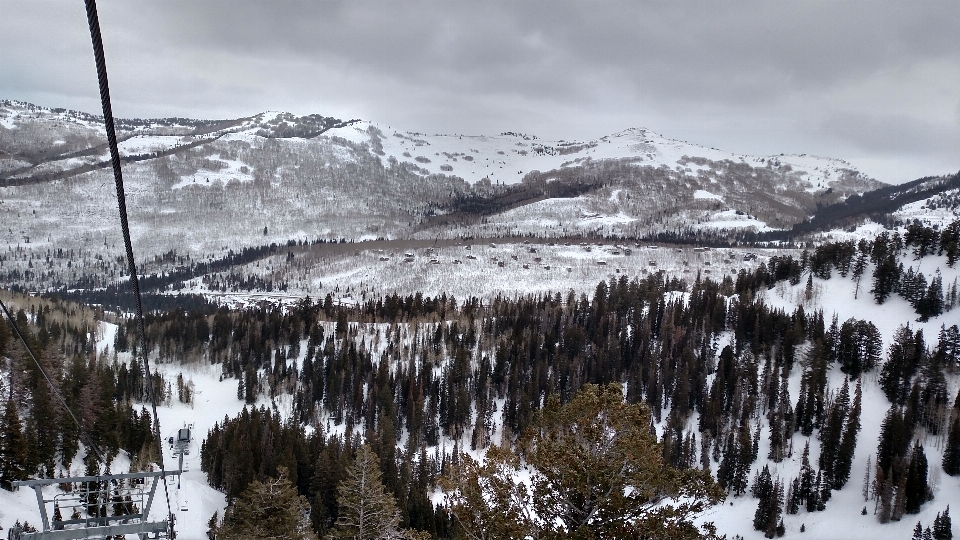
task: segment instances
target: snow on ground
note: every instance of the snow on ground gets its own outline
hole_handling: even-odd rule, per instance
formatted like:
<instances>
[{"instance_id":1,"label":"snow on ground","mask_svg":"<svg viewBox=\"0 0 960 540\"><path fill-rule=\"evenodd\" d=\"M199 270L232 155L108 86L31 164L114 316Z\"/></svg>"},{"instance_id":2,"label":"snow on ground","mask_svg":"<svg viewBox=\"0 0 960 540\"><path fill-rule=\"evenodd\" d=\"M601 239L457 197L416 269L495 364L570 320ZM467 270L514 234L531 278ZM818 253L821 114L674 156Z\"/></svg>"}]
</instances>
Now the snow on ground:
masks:
<instances>
[{"instance_id":1,"label":"snow on ground","mask_svg":"<svg viewBox=\"0 0 960 540\"><path fill-rule=\"evenodd\" d=\"M186 405L175 401L171 405L158 407L158 413L163 431L162 436L164 440L176 434L176 430L188 424L194 424L194 443L184 463L185 472L178 483L171 477L168 483L171 506L177 517L178 537L187 540L204 540L208 521L214 512L219 511L221 516L226 505L225 495L207 485L206 474L200 470L200 443L212 426L226 416L233 417L243 408L243 402L237 399L235 379L219 382L220 366L186 366L162 364L151 366L170 380L175 380L178 373L183 373L185 379L194 382L196 390L194 405ZM28 521L35 526L41 524L36 499L32 489L22 488L16 492L0 491L0 524L7 529L16 521ZM150 520L163 520L167 512L166 498L162 487L158 487L151 513ZM130 458L122 452L111 467L114 472L127 472ZM169 446L164 444L164 458L167 471L177 470L178 463L171 454ZM76 475L82 474L83 466L78 458L71 471ZM59 491L53 486L44 491L45 498L52 498Z\"/></svg>"},{"instance_id":2,"label":"snow on ground","mask_svg":"<svg viewBox=\"0 0 960 540\"><path fill-rule=\"evenodd\" d=\"M940 459L942 442L939 437L928 436L922 440L930 465L929 480L934 492L934 500L925 504L918 515L907 515L899 522L880 525L873 514L875 501L864 502L861 491L868 458L874 463L880 427L890 405L877 384L877 369L863 377L863 408L860 431L850 479L844 489L834 492L824 511L783 516L788 538L797 537L801 524L805 526L807 538L858 540L873 540L883 538L910 538L916 522L921 521L925 527L931 525L936 514L960 499L960 481L942 473ZM808 314L813 309L822 309L828 325L835 313L840 323L852 317L871 321L880 330L885 355L897 327L909 321L912 329L922 329L928 346L935 346L941 324L957 324L960 319L960 307L923 323L917 322L909 303L895 295L881 305L876 304L869 292L869 278L872 268L867 268L858 298L854 299L854 287L850 278L842 278L835 272L831 280L814 279L814 293L811 301L804 298L805 282L792 287L785 282L766 292L763 299L769 306L791 311L802 301ZM721 533L739 534L748 540L763 538L763 533L752 530L752 521L757 505L756 499L746 496L729 499L725 505L712 510L702 519L715 521ZM788 482L797 475L800 467L800 456L807 438L797 433L793 439L793 456L779 464L770 463L772 475ZM926 274L939 267L946 285L960 275L960 268L947 268L943 257L923 258L923 270ZM769 432L764 428L759 449L760 460L754 464L751 476L762 467L769 448ZM841 388L844 378L837 365L831 365L829 375L828 388L835 393ZM791 398L796 400L799 394L801 370L798 365L790 376L789 387ZM815 434L809 438L811 463L815 468L820 448ZM957 393L960 382L955 375L948 379L948 394L951 400ZM867 515L860 515L863 507L867 508ZM855 386L851 383L851 400Z\"/></svg>"},{"instance_id":3,"label":"snow on ground","mask_svg":"<svg viewBox=\"0 0 960 540\"><path fill-rule=\"evenodd\" d=\"M285 280L289 287L284 293L212 291L198 279L185 292L202 293L232 305L269 300L288 302L306 295L322 299L328 292L337 302L352 303L373 296L422 292L425 296L452 295L461 299L474 296L486 300L501 295L509 297L531 294L576 292L591 295L600 280L644 278L651 273L663 271L667 277L683 278L691 284L699 271L719 282L725 274L735 275L740 269L752 270L773 255L792 254L799 258L798 250L717 249L705 251L669 246L601 243L529 243L505 241L432 247L407 246L402 242L384 244L386 249L376 249L377 243L333 255L320 246L316 252L297 255L291 262L297 270L289 272L285 255L276 256L236 270L243 274ZM747 252L757 253L757 260L743 260ZM406 263L407 252L414 256Z\"/></svg>"},{"instance_id":4,"label":"snow on ground","mask_svg":"<svg viewBox=\"0 0 960 540\"><path fill-rule=\"evenodd\" d=\"M389 126L368 122L360 122L352 126L332 131L328 135L382 148L384 159L392 157L401 162L408 162L432 173L458 176L472 184L486 177L493 183L512 184L520 182L526 174L532 171L544 172L578 164L587 160L617 159L628 158L640 165L657 167L662 165L687 171L691 174L709 170L709 166L685 162L683 166L677 165L690 155L714 161L750 162L755 166L764 166L769 163L779 167L789 167L809 182L808 191L815 191L840 178L842 169L853 169L852 165L841 160L802 155L787 155L764 157L739 155L668 138L646 129L634 128L588 141L551 141L524 134L506 133L495 136L453 135L432 135L399 131Z\"/></svg>"},{"instance_id":5,"label":"snow on ground","mask_svg":"<svg viewBox=\"0 0 960 540\"><path fill-rule=\"evenodd\" d=\"M753 229L758 232L780 230L769 226L766 222L759 220L754 217L731 209L716 212L711 214L709 220L699 224L697 224L697 228L706 229Z\"/></svg>"},{"instance_id":6,"label":"snow on ground","mask_svg":"<svg viewBox=\"0 0 960 540\"><path fill-rule=\"evenodd\" d=\"M939 461L940 451L937 438L929 437L923 443L930 465L928 478L934 493L934 500L926 503L917 515L905 515L901 521L881 525L874 514L875 500L863 501L862 486L868 459L874 463L880 427L889 405L877 383L875 371L866 375L863 382L863 406L860 431L850 479L842 490L834 492L824 511L809 513L803 509L796 515L782 515L786 531L785 538L803 538L851 540L906 539L911 537L914 526L919 520L925 527L931 525L937 513L960 500L960 481L942 473ZM720 534L727 534L729 538L738 534L749 540L764 539L763 532L753 530L752 523L758 500L748 494L737 498L731 497L721 506L715 507L702 516L701 521L714 521ZM801 456L805 443L809 441L811 464L815 469L821 446L815 435L808 438L798 433L793 436L793 455L777 465L764 459L769 450L769 431L764 428L759 446L759 459L752 467L750 478L766 464L770 466L771 475L788 483L800 472ZM835 392L842 387L844 376L835 364L830 370L828 386ZM793 399L797 399L800 383L801 369L795 369L790 378L790 391ZM950 389L954 396L957 390L957 380L953 377ZM867 515L860 515L864 506L867 510ZM805 533L799 533L801 525L805 527ZM855 386L851 385L851 399ZM713 462L714 472L718 464Z\"/></svg>"},{"instance_id":7,"label":"snow on ground","mask_svg":"<svg viewBox=\"0 0 960 540\"><path fill-rule=\"evenodd\" d=\"M182 142L182 137L177 136L137 135L136 135L117 144L121 155L131 155L146 154L160 151L175 147Z\"/></svg>"},{"instance_id":8,"label":"snow on ground","mask_svg":"<svg viewBox=\"0 0 960 540\"><path fill-rule=\"evenodd\" d=\"M172 186L171 189L175 190L190 186L210 187L219 184L225 185L232 181L243 182L253 181L253 177L247 165L241 161L220 159L219 155L216 155L211 158L225 164L224 168L217 170L198 170L195 174L181 176L180 181Z\"/></svg>"},{"instance_id":9,"label":"snow on ground","mask_svg":"<svg viewBox=\"0 0 960 540\"><path fill-rule=\"evenodd\" d=\"M928 346L935 346L941 325L960 324L960 307L924 322L919 322L910 304L899 295L893 294L881 305L876 304L870 291L873 268L872 263L866 270L861 281L860 292L855 299L854 285L850 276L843 278L835 270L830 280L814 279L814 296L809 302L804 299L805 280L794 287L785 282L779 283L774 289L766 291L764 301L771 307L793 310L802 301L808 314L811 309L823 309L827 325L835 313L840 323L852 318L870 320L879 330L884 341L884 352L890 343L895 330L907 321L913 330L922 329ZM956 280L960 280L960 264L952 268L946 267L946 256L928 256L919 261L911 261L908 255L902 258L905 268L911 267L922 272L929 281L936 270L940 271L945 291Z\"/></svg>"},{"instance_id":10,"label":"snow on ground","mask_svg":"<svg viewBox=\"0 0 960 540\"><path fill-rule=\"evenodd\" d=\"M445 261L441 265L430 264L424 250L410 249L416 262L380 261L377 251L344 257L352 265L371 258L370 270L343 270L351 265L334 265L323 278L340 284L342 292L361 279L371 279L377 269L394 265L407 274L417 274L418 291L451 267L463 267L467 260L477 268L457 281L462 286L477 281L478 275L489 275L479 288L498 282L530 293L540 290L564 291L563 285L580 282L572 287L590 293L598 278L617 277L616 268L598 268L597 260L615 261L625 275L630 267L641 278L644 265L692 278L682 270L715 271L713 277L760 261L740 261L741 250L678 251L666 246L633 247L630 255L623 255L624 246L585 244L566 245L511 244L459 246L435 250L431 256ZM931 524L936 513L960 498L960 482L940 472L937 456L941 453L934 438L925 439L935 499L924 505L919 515L908 515L900 522L880 525L873 514L873 500L865 503L860 492L869 457L872 462L881 422L889 405L877 386L875 370L864 377L864 404L861 430L850 480L843 490L835 492L825 511L783 516L788 538L840 538L847 540L889 538L909 538L915 523ZM913 318L906 302L896 296L877 307L863 282L860 296L854 300L852 280L835 274L831 280L814 279L814 293L809 300L804 297L805 282L792 287L784 282L763 294L768 305L792 311L799 302L808 310L823 309L827 321L836 313L841 322L852 316L870 320L880 329L885 350L896 327ZM194 405L175 403L158 409L165 438L187 423L193 423L198 442L219 419L235 416L244 406L236 397L235 380L219 381L220 367L201 364L160 364L153 366L171 381L180 373L196 387ZM224 496L208 486L198 464L199 449L195 446L186 462L187 470L179 486L169 485L181 538L202 540L210 514L225 507ZM731 499L702 516L702 521L714 521L721 533L759 540L763 534L752 530L751 522L758 502L749 495ZM0 491L1 523L7 528L16 518L38 523L33 493L21 490L16 493ZM779 464L770 464L773 475L789 482L798 473L803 445L810 442L810 461L815 464L820 450L817 438L794 435L792 455ZM535 256L556 265L561 259L577 270L577 278L558 279L541 266L522 269ZM956 324L958 317L956 309L926 323L911 322L912 328L922 328L929 344L935 338L941 324ZM948 269L942 257L928 257L919 262L924 272L939 268L947 284L960 275L960 268ZM99 353L109 354L116 327L105 323L97 337ZM764 428L759 445L759 459L750 475L762 468L769 448L768 433ZM837 392L843 383L843 374L833 365L829 374L829 389ZM801 372L799 364L788 382L792 399L798 398ZM160 518L167 507L159 492L154 517ZM958 383L956 376L949 378L949 395L956 395ZM163 449L168 470L176 467L168 448ZM289 400L278 399L278 411L289 412ZM727 333L717 339L720 348L732 337ZM462 261L458 266L449 262L454 252ZM444 448L451 450L453 441L444 440ZM441 289L453 282L438 280ZM695 426L697 419L693 416L687 426ZM802 524L807 536L798 536ZM558 275L572 274L563 267ZM118 469L126 463L122 458L117 461ZM761 259L777 252L762 252ZM357 339L363 339L371 333L365 331ZM860 514L862 507L868 508L866 516ZM344 429L333 425L331 432ZM300 296L289 294L290 301ZM477 259L465 259L467 253ZM505 261L504 269L496 264Z\"/></svg>"},{"instance_id":11,"label":"snow on ground","mask_svg":"<svg viewBox=\"0 0 960 540\"><path fill-rule=\"evenodd\" d=\"M200 443L215 423L221 421L225 416L234 417L245 405L236 397L236 383L235 379L219 380L221 366L161 364L152 367L163 374L167 380L175 381L178 373L183 373L184 379L195 384L194 404L188 405L175 401L169 406L158 408L158 415L163 431L162 436L164 440L175 435L178 429L192 423L194 442L189 456L185 456L184 467L185 471L179 485L170 486L171 503L177 512L177 525L180 538L202 539L207 528L207 522L215 511L219 511L221 516L226 505L225 495L209 486L205 474L200 469ZM164 459L168 470L177 468L177 461L172 457L169 445L164 445Z\"/></svg>"},{"instance_id":12,"label":"snow on ground","mask_svg":"<svg viewBox=\"0 0 960 540\"><path fill-rule=\"evenodd\" d=\"M224 494L210 487L206 480L206 475L200 469L200 443L214 424L226 416L235 417L245 404L236 398L236 383L235 379L219 380L221 365L195 364L152 364L151 368L164 375L165 379L175 385L177 374L182 374L185 381L194 383L194 403L190 405L179 403L175 394L171 404L157 407L164 441L182 427L193 423L194 442L184 462L184 474L178 484L172 477L167 481L172 509L177 515L178 537L184 540L202 540L206 538L207 522L215 511L219 511L221 516L226 505ZM28 521L37 527L41 522L33 489L22 488L15 492L0 490L0 525L7 529L17 521ZM110 355L117 327L109 323L101 323L101 328L96 337L98 353ZM163 487L158 486L150 516L151 520L163 520L167 513L166 498ZM122 450L110 469L116 474L129 471L130 458ZM171 471L178 469L178 463L172 455L169 445L163 444L165 469ZM71 468L72 475L83 475L82 459L77 458ZM44 498L51 499L59 492L54 485L44 491ZM129 361L130 353L121 353L118 357L119 361Z\"/></svg>"},{"instance_id":13,"label":"snow on ground","mask_svg":"<svg viewBox=\"0 0 960 540\"><path fill-rule=\"evenodd\" d=\"M15 119L16 121L16 114L12 112L12 114L0 116L0 125L6 129L14 129L16 124Z\"/></svg>"},{"instance_id":14,"label":"snow on ground","mask_svg":"<svg viewBox=\"0 0 960 540\"><path fill-rule=\"evenodd\" d=\"M712 199L720 201L723 201L723 197L712 193L708 191L704 190L696 190L694 193L694 199L700 200L701 199Z\"/></svg>"},{"instance_id":15,"label":"snow on ground","mask_svg":"<svg viewBox=\"0 0 960 540\"><path fill-rule=\"evenodd\" d=\"M942 207L932 208L931 201L945 197L955 197L960 193L960 189L946 191L939 195L926 199L907 204L894 213L894 216L903 221L908 223L917 220L921 221L925 226L937 226L942 227L950 223L960 217L960 209L956 210Z\"/></svg>"}]
</instances>

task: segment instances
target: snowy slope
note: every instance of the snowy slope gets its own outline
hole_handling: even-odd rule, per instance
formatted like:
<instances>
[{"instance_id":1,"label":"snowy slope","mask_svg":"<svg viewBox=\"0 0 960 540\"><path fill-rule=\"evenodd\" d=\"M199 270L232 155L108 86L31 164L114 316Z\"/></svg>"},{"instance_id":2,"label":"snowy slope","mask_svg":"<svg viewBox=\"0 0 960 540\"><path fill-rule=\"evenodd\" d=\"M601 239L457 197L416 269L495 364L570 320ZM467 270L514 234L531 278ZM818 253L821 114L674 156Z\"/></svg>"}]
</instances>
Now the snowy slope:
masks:
<instances>
[{"instance_id":1,"label":"snowy slope","mask_svg":"<svg viewBox=\"0 0 960 540\"><path fill-rule=\"evenodd\" d=\"M434 273L411 278L398 286L434 294L424 283L462 295L467 287L492 287L495 281L511 285L515 294L565 290L569 286L588 294L597 280L618 275L615 271L596 264L603 259L630 275L642 275L642 266L666 270L673 275L689 276L684 270L714 270L716 275L754 266L776 251L763 253L758 261L742 261L743 250L694 251L652 246L632 247L631 255L623 255L624 245L580 245L498 244L449 247L447 251L435 250L431 256L444 261L443 265L426 264L426 252L414 249L416 264L378 260L387 252L363 254L360 259L372 259L371 270L381 263L403 270L418 267ZM960 480L939 473L940 444L935 436L923 439L930 465L930 481L936 499L924 505L919 515L908 515L900 522L880 525L873 514L873 501L864 502L860 492L867 461L875 453L880 424L889 404L877 386L875 370L864 377L862 425L849 484L834 494L825 511L783 516L788 538L841 538L845 539L908 538L917 520L929 526L937 512L960 499ZM831 280L814 279L813 298L805 299L803 283L793 286L782 283L762 295L769 306L791 311L802 302L807 312L822 309L828 321L835 313L842 322L851 316L872 321L880 329L885 350L896 327L908 321L933 341L941 324L955 324L959 321L956 309L924 323L914 322L909 305L896 295L879 307L864 293L854 300L852 280L835 275ZM244 405L236 396L236 383L234 379L219 380L220 366L163 364L155 367L171 378L181 373L196 385L195 406L175 404L159 408L165 437L186 423L193 423L200 437L225 416L233 417ZM197 463L198 450L188 460L189 471L178 489L170 485L181 538L202 540L210 514L224 507L223 495L208 487ZM731 498L701 518L716 523L721 533L759 540L763 534L752 530L751 522L758 501L748 496ZM1 524L6 527L16 519L38 522L32 493L23 490L16 493L0 492ZM797 434L793 438L793 455L779 464L770 463L773 476L789 481L799 470L801 449L809 441L813 463L819 453L819 440ZM357 284L373 281L373 273L357 268L357 261L331 264L323 279L349 290L348 281ZM442 268L454 268L448 261L454 255L476 266L478 271L456 281L443 278ZM921 260L923 270L940 269L946 284L960 277L960 268L949 269L941 256ZM763 427L759 448L760 459L753 465L751 474L763 467L769 446L766 420L761 420ZM98 342L98 351L107 353L116 327L105 323ZM830 369L828 387L835 392L843 383L843 374L834 366ZM795 368L788 384L792 398L798 397L802 369ZM534 257L543 257L542 263L565 264L576 271L567 272L565 266L556 274L532 262ZM948 393L952 398L960 387L960 378L948 376ZM285 414L290 411L288 398L277 399L278 410ZM490 263L493 257L507 261L505 269ZM719 336L718 343L721 347L730 340L730 333ZM368 328L357 337L364 340L377 328ZM453 443L446 439L442 443L449 451ZM155 508L166 509L162 498ZM279 260L270 260L264 266L278 264ZM687 425L696 426L696 414ZM167 467L172 468L172 459L167 455ZM249 294L248 301L261 300ZM865 505L868 515L859 514ZM807 532L800 537L801 524ZM478 258L466 260L467 253ZM300 295L289 294L292 301Z\"/></svg>"},{"instance_id":2,"label":"snowy slope","mask_svg":"<svg viewBox=\"0 0 960 540\"><path fill-rule=\"evenodd\" d=\"M710 168L692 163L686 158L701 158L711 161L730 161L758 166L767 166L801 176L811 192L829 187L842 178L846 172L855 172L854 165L842 160L804 155L751 156L718 150L668 138L643 128L632 128L594 140L578 142L545 140L529 135L508 132L497 136L431 135L399 131L377 123L362 122L350 127L338 130L330 135L381 148L385 158L413 164L434 174L453 174L473 183L485 178L495 183L512 184L520 181L531 171L547 171L573 166L589 160L628 159L642 166L665 167L695 173Z\"/></svg>"},{"instance_id":3,"label":"snowy slope","mask_svg":"<svg viewBox=\"0 0 960 540\"><path fill-rule=\"evenodd\" d=\"M494 136L472 135L430 135L400 130L369 121L350 121L354 124L329 130L321 137L337 137L369 145L372 152L384 158L412 164L428 173L457 176L471 183L487 178L494 183L515 184L531 171L544 172L598 160L627 159L639 165L667 168L696 175L711 168L703 160L710 162L727 161L765 167L801 178L810 193L825 190L847 176L868 180L846 161L806 155L751 156L718 150L668 138L643 128L633 128L588 141L543 140L535 136L510 132ZM317 116L299 117L279 111L267 111L250 117L232 120L151 119L117 120L118 134L133 137L121 143L121 155L139 155L172 148L191 140L190 135L209 138L226 134L288 137L283 133L298 133L297 127L317 125L318 129L302 128L310 137L324 131L319 126L333 126L334 120ZM98 117L74 111L41 107L26 102L0 101L0 126L9 130L29 124L43 124L51 128L88 130L102 138L104 130Z\"/></svg>"},{"instance_id":4,"label":"snowy slope","mask_svg":"<svg viewBox=\"0 0 960 540\"><path fill-rule=\"evenodd\" d=\"M842 490L835 491L824 512L809 513L802 509L798 515L783 515L788 537L860 540L910 538L916 523L920 521L925 527L931 525L937 513L960 502L960 479L942 473L940 462L943 442L939 437L929 436L921 439L930 464L928 478L934 493L934 500L924 504L919 515L905 515L901 521L880 525L874 515L874 500L864 501L861 491L868 458L874 463L881 423L890 405L877 383L877 369L863 377L863 405L861 424L850 480ZM917 322L908 303L898 296L891 297L882 305L876 305L868 291L863 291L855 300L852 281L835 275L831 280L814 279L814 298L806 303L806 311L822 309L827 322L836 314L840 323L852 317L870 321L878 328L884 343L884 356L895 330L908 321L913 330L922 329L928 346L936 345L936 339L942 324L950 325L960 323L960 314L957 309L925 322ZM716 521L720 531L730 535L739 534L748 539L762 539L764 533L752 530L752 520L758 502L750 496L728 499L727 506L713 510L703 519ZM769 449L768 430L764 428L759 450L759 458L752 468L751 476L766 464L770 465L772 475L788 481L797 476L800 466L800 454L805 443L809 440L811 461L815 468L820 449L816 434L809 438L796 433L793 438L793 456L777 464L763 460ZM768 305L792 311L804 297L804 282L792 287L783 282L763 297ZM960 278L960 268L948 269L942 257L926 257L923 261L924 271L940 268L945 284ZM840 391L845 376L834 363L829 370L828 391ZM790 394L795 400L799 393L801 369L794 369L789 382ZM948 378L948 393L951 401L960 389L960 379L955 375ZM798 536L801 523L805 526L807 536ZM860 515L863 507L867 507L867 515ZM954 520L954 532L959 529Z\"/></svg>"}]
</instances>

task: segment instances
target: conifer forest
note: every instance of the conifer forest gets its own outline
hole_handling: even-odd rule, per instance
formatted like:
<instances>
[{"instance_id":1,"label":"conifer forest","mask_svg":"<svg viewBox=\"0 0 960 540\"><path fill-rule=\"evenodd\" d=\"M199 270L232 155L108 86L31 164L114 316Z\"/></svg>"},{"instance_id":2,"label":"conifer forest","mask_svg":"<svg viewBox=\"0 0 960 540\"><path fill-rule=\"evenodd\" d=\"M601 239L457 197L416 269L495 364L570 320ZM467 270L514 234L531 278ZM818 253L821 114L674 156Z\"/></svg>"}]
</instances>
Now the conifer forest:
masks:
<instances>
[{"instance_id":1,"label":"conifer forest","mask_svg":"<svg viewBox=\"0 0 960 540\"><path fill-rule=\"evenodd\" d=\"M776 308L764 302L764 292L786 283L811 290L814 279L843 284L881 304L895 294L909 301L919 322L957 309L957 285L916 271L909 263L944 254L950 269L958 258L956 223L942 231L910 226L905 235L881 233L873 242L829 242L795 256L774 256L754 270L716 280L697 274L690 282L658 272L598 282L592 295L569 292L491 299L390 295L349 306L307 297L289 305L267 304L238 310L206 303L195 309L151 312L145 321L147 351L156 364L215 366L221 381L235 386L239 414L222 418L203 436L198 460L210 486L224 493L229 505L224 515L210 516L210 538L246 538L242 523L272 523L257 500L268 500L293 537L406 538L695 538L720 536L703 513L727 500L755 499L753 528L770 538L784 535L788 518L824 511L839 490L861 492L863 511L879 523L903 521L930 505L942 509L934 523L917 524L944 539L950 530L948 501L934 498L934 485L960 475L960 395L947 392L960 367L960 331L955 323L930 336L904 322L884 347L880 332L870 320L826 318L822 310ZM0 355L9 359L0 432L0 488L27 477L64 475L65 465L81 458L88 475L109 469L118 455L129 456L131 471L158 459L146 394L150 389L164 402L192 403L196 388L183 374L145 376L135 320L50 297L8 296L20 330L71 410L80 411L79 426L70 420L8 323L0 324ZM882 393L886 409L878 434L861 431L865 392ZM93 327L108 319L117 323L112 345L98 356ZM870 456L862 478L851 473L855 455ZM795 475L775 474L779 463L798 461Z\"/></svg>"}]
</instances>

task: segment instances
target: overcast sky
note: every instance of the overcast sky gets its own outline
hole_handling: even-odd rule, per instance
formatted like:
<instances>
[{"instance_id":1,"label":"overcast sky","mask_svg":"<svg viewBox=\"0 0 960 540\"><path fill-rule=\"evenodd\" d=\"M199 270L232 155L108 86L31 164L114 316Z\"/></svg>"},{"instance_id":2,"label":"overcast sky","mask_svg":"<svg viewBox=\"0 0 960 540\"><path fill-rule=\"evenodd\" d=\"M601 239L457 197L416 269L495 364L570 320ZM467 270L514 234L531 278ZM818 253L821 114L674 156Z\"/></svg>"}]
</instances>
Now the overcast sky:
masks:
<instances>
[{"instance_id":1,"label":"overcast sky","mask_svg":"<svg viewBox=\"0 0 960 540\"><path fill-rule=\"evenodd\" d=\"M432 133L493 134L515 130L548 139L590 139L632 127L645 127L666 136L739 153L805 153L844 158L877 179L891 183L960 171L960 1L865 1L577 1L282 1L212 0L166 1L100 0L99 7L115 114L122 117L169 116L232 118L273 110L371 120L404 130ZM0 97L100 113L95 70L82 1L0 0Z\"/></svg>"}]
</instances>

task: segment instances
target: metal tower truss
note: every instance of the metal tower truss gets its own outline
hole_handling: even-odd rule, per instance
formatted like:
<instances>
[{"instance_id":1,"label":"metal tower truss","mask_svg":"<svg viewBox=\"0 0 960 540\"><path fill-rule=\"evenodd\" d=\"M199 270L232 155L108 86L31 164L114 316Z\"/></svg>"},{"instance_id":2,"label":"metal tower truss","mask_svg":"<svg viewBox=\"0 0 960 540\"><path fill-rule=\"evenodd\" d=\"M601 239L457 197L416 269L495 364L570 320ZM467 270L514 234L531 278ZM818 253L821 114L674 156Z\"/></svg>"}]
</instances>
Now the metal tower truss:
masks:
<instances>
[{"instance_id":1,"label":"metal tower truss","mask_svg":"<svg viewBox=\"0 0 960 540\"><path fill-rule=\"evenodd\" d=\"M27 480L11 482L13 487L30 487L35 491L41 519L42 530L37 532L12 531L12 540L64 540L105 538L119 535L136 534L143 540L150 538L174 539L175 514L170 514L166 520L148 521L157 486L168 476L180 476L181 470L75 477ZM42 488L55 484L61 486L62 491L51 499L44 499Z\"/></svg>"}]
</instances>

